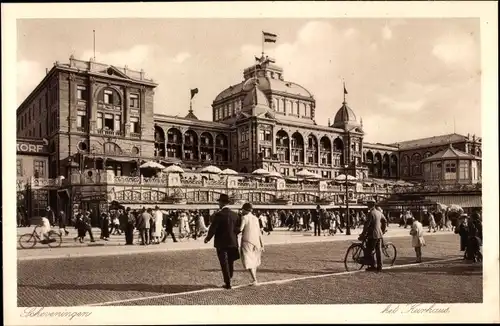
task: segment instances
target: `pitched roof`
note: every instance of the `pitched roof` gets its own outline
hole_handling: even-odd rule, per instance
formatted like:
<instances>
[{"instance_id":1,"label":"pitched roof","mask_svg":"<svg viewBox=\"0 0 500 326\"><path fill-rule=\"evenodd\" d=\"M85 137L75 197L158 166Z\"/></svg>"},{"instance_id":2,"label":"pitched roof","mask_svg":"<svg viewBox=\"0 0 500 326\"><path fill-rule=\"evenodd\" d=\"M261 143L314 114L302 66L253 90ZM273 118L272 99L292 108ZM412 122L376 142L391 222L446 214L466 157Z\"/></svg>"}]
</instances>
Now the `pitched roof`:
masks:
<instances>
[{"instance_id":1,"label":"pitched roof","mask_svg":"<svg viewBox=\"0 0 500 326\"><path fill-rule=\"evenodd\" d=\"M421 162L440 161L440 160L453 159L465 159L470 160L468 159L477 160L481 160L481 158L472 154L467 153L460 151L456 149L450 144L448 148L433 155L427 158L422 160Z\"/></svg>"},{"instance_id":2,"label":"pitched roof","mask_svg":"<svg viewBox=\"0 0 500 326\"><path fill-rule=\"evenodd\" d=\"M453 133L449 134L424 138L414 140L404 141L392 144L387 145L397 146L399 145L400 150L405 150L422 147L438 146L464 141L468 138L463 135Z\"/></svg>"},{"instance_id":3,"label":"pitched roof","mask_svg":"<svg viewBox=\"0 0 500 326\"><path fill-rule=\"evenodd\" d=\"M184 118L186 117L173 116L162 114L154 113L154 122L169 122L176 123L193 126L204 127L220 128L225 129L229 128L229 125L223 123L205 120L197 120L195 123L192 119Z\"/></svg>"}]
</instances>

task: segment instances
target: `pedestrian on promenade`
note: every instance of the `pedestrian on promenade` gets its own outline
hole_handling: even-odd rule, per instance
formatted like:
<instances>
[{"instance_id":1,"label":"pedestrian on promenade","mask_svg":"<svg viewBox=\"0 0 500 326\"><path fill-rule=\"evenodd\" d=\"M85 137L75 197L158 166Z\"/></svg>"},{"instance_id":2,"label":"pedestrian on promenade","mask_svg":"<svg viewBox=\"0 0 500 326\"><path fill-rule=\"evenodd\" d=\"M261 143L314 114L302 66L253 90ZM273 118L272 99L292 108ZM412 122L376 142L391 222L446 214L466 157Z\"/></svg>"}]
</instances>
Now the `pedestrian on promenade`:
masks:
<instances>
[{"instance_id":1,"label":"pedestrian on promenade","mask_svg":"<svg viewBox=\"0 0 500 326\"><path fill-rule=\"evenodd\" d=\"M459 235L460 239L460 251L464 252L463 260L467 258L467 251L466 251L468 235L469 232L468 227L468 219L466 214L463 214L458 220L458 226L456 227L454 232Z\"/></svg>"},{"instance_id":2,"label":"pedestrian on promenade","mask_svg":"<svg viewBox=\"0 0 500 326\"><path fill-rule=\"evenodd\" d=\"M109 228L110 224L109 216L107 212L102 212L101 215L101 219L100 223L101 229L100 239L102 239L106 241L108 241L110 234Z\"/></svg>"},{"instance_id":3,"label":"pedestrian on promenade","mask_svg":"<svg viewBox=\"0 0 500 326\"><path fill-rule=\"evenodd\" d=\"M91 242L95 242L92 231L91 218L91 213L88 211L86 211L83 217L83 222L84 232L83 236L84 238L88 231Z\"/></svg>"},{"instance_id":4,"label":"pedestrian on promenade","mask_svg":"<svg viewBox=\"0 0 500 326\"><path fill-rule=\"evenodd\" d=\"M154 232L154 241L152 241L156 244L159 244L162 236L163 224L163 214L159 208L159 206L156 206L155 209L153 216L154 218L155 231Z\"/></svg>"},{"instance_id":5,"label":"pedestrian on promenade","mask_svg":"<svg viewBox=\"0 0 500 326\"><path fill-rule=\"evenodd\" d=\"M150 215L149 222L149 228L148 232L149 236L149 242L147 243L152 244L154 241L155 227L156 227L155 223L154 214L153 210L150 208L148 208L147 211Z\"/></svg>"},{"instance_id":6,"label":"pedestrian on promenade","mask_svg":"<svg viewBox=\"0 0 500 326\"><path fill-rule=\"evenodd\" d=\"M219 198L219 204L220 210L214 214L206 237L204 241L207 244L214 236L214 244L221 267L224 281L224 289L231 289L231 281L234 271L234 262L240 258L237 235L240 229L240 219L237 213L231 210L228 206L230 202L229 197L225 194L221 194Z\"/></svg>"},{"instance_id":7,"label":"pedestrian on promenade","mask_svg":"<svg viewBox=\"0 0 500 326\"><path fill-rule=\"evenodd\" d=\"M416 218L415 218L413 223L411 227L410 234L412 237L412 246L414 247L416 255L417 260L415 261L418 263L422 262L422 247L425 246L424 234L424 230L422 225L420 221Z\"/></svg>"},{"instance_id":8,"label":"pedestrian on promenade","mask_svg":"<svg viewBox=\"0 0 500 326\"><path fill-rule=\"evenodd\" d=\"M84 237L85 237L86 229L84 221L83 222L84 213L85 212L81 211L80 212L79 211L75 217L75 221L74 223L76 230L77 228L77 235L74 239L75 243L78 239L80 243L83 243Z\"/></svg>"},{"instance_id":9,"label":"pedestrian on promenade","mask_svg":"<svg viewBox=\"0 0 500 326\"><path fill-rule=\"evenodd\" d=\"M261 263L261 254L264 249L261 232L260 232L258 220L256 216L252 214L252 205L249 203L245 203L242 207L242 214L240 232L242 232L241 245L241 256L243 265L245 269L249 270L252 278L252 285L258 285L257 276L257 267L259 267Z\"/></svg>"},{"instance_id":10,"label":"pedestrian on promenade","mask_svg":"<svg viewBox=\"0 0 500 326\"><path fill-rule=\"evenodd\" d=\"M127 218L125 228L125 237L126 245L133 245L133 238L134 226L136 222L136 219L134 215L131 211L130 207L127 207L125 213Z\"/></svg>"},{"instance_id":11,"label":"pedestrian on promenade","mask_svg":"<svg viewBox=\"0 0 500 326\"><path fill-rule=\"evenodd\" d=\"M429 229L428 232L430 233L432 229L434 233L435 233L437 229L436 224L436 222L433 214L431 213L433 212L428 212Z\"/></svg>"},{"instance_id":12,"label":"pedestrian on promenade","mask_svg":"<svg viewBox=\"0 0 500 326\"><path fill-rule=\"evenodd\" d=\"M165 243L168 236L169 235L171 235L173 242L178 242L173 231L174 224L173 220L173 216L170 214L166 214L164 215L164 219L165 231L163 237L161 241L163 243Z\"/></svg>"},{"instance_id":13,"label":"pedestrian on promenade","mask_svg":"<svg viewBox=\"0 0 500 326\"><path fill-rule=\"evenodd\" d=\"M48 220L51 226L55 226L55 216L54 212L49 205L48 207L47 205L46 212L46 217Z\"/></svg>"},{"instance_id":14,"label":"pedestrian on promenade","mask_svg":"<svg viewBox=\"0 0 500 326\"><path fill-rule=\"evenodd\" d=\"M321 234L321 225L320 221L321 209L320 205L317 205L316 210L311 210L312 222L313 220L314 228L314 235L316 236L320 236Z\"/></svg>"},{"instance_id":15,"label":"pedestrian on promenade","mask_svg":"<svg viewBox=\"0 0 500 326\"><path fill-rule=\"evenodd\" d=\"M468 258L474 262L482 261L482 254L481 250L483 237L482 233L482 225L479 214L475 211L471 216L469 223L467 244Z\"/></svg>"},{"instance_id":16,"label":"pedestrian on promenade","mask_svg":"<svg viewBox=\"0 0 500 326\"><path fill-rule=\"evenodd\" d=\"M382 212L381 212L375 208L375 201L370 200L366 202L369 210L367 221L361 234L358 238L361 242L366 239L365 252L364 251L365 265L368 265L367 271L382 271L382 258L381 247L383 239L383 235L386 229L387 223L386 219ZM375 262L373 258L373 251L375 251L376 260L377 260L375 268Z\"/></svg>"},{"instance_id":17,"label":"pedestrian on promenade","mask_svg":"<svg viewBox=\"0 0 500 326\"><path fill-rule=\"evenodd\" d=\"M62 235L62 230L64 230L66 237L69 233L70 232L66 230L66 227L67 221L65 212L62 209L59 213L59 220L58 218L60 234Z\"/></svg>"},{"instance_id":18,"label":"pedestrian on promenade","mask_svg":"<svg viewBox=\"0 0 500 326\"><path fill-rule=\"evenodd\" d=\"M140 245L146 245L147 243L148 231L146 228L146 220L149 220L149 215L144 207L139 214L137 216L136 223L136 227L139 232L140 241Z\"/></svg>"}]
</instances>

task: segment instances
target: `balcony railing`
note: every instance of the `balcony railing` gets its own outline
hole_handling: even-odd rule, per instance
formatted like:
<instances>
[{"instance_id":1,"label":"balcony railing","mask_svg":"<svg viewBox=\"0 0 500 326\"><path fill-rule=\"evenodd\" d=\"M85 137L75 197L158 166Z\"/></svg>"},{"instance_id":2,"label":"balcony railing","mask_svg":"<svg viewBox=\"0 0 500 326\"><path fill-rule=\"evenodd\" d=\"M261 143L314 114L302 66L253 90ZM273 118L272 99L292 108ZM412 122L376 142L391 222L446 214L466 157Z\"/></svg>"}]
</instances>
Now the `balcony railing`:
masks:
<instances>
[{"instance_id":1,"label":"balcony railing","mask_svg":"<svg viewBox=\"0 0 500 326\"><path fill-rule=\"evenodd\" d=\"M106 129L98 129L97 132L99 134L110 136L123 136L124 133L121 131L117 130L117 131Z\"/></svg>"},{"instance_id":2,"label":"balcony railing","mask_svg":"<svg viewBox=\"0 0 500 326\"><path fill-rule=\"evenodd\" d=\"M139 133L131 132L130 135L131 138L140 138L141 134Z\"/></svg>"}]
</instances>

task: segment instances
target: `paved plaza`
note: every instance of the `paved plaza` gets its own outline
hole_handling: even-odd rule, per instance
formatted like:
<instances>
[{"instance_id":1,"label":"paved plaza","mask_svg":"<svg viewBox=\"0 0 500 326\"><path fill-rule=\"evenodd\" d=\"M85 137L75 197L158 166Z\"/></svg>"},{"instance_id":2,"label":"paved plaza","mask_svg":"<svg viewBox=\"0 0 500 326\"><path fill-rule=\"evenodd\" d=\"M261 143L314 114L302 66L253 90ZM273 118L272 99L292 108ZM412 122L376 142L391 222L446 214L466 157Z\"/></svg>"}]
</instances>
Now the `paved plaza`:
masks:
<instances>
[{"instance_id":1,"label":"paved plaza","mask_svg":"<svg viewBox=\"0 0 500 326\"><path fill-rule=\"evenodd\" d=\"M133 246L108 245L100 247L77 246L54 249L18 250L18 306L140 305L310 304L373 303L415 303L422 302L451 303L466 302L471 303L482 302L482 265L463 262L459 250L458 236L449 232L426 234L427 245L424 249L424 263L416 264L410 237L406 229L391 226L388 237L398 248L398 256L395 266L388 267L382 273L360 272L345 272L343 260L347 248L357 236L316 237L281 231L265 237L266 247L258 274L261 285L256 287L249 286L251 276L243 269L240 261L236 262L232 291L220 289L222 278L219 264L211 243L203 244L202 240L192 240L175 244L170 242L157 246ZM59 250L71 258L62 258L53 253ZM38 253L37 260L25 253Z\"/></svg>"}]
</instances>

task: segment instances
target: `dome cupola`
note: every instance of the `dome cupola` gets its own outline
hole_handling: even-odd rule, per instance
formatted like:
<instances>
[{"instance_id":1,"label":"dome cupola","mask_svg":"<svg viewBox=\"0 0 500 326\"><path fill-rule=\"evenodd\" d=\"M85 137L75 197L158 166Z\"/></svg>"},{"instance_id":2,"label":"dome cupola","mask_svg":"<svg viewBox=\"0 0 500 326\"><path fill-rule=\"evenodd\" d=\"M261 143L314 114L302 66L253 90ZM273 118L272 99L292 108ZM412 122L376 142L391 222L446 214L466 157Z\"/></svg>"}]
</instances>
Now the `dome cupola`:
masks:
<instances>
[{"instance_id":1,"label":"dome cupola","mask_svg":"<svg viewBox=\"0 0 500 326\"><path fill-rule=\"evenodd\" d=\"M356 116L354 112L348 105L346 99L347 91L344 83L344 99L341 106L335 115L333 123L330 127L345 129L345 130L354 128L362 126L357 120Z\"/></svg>"}]
</instances>

